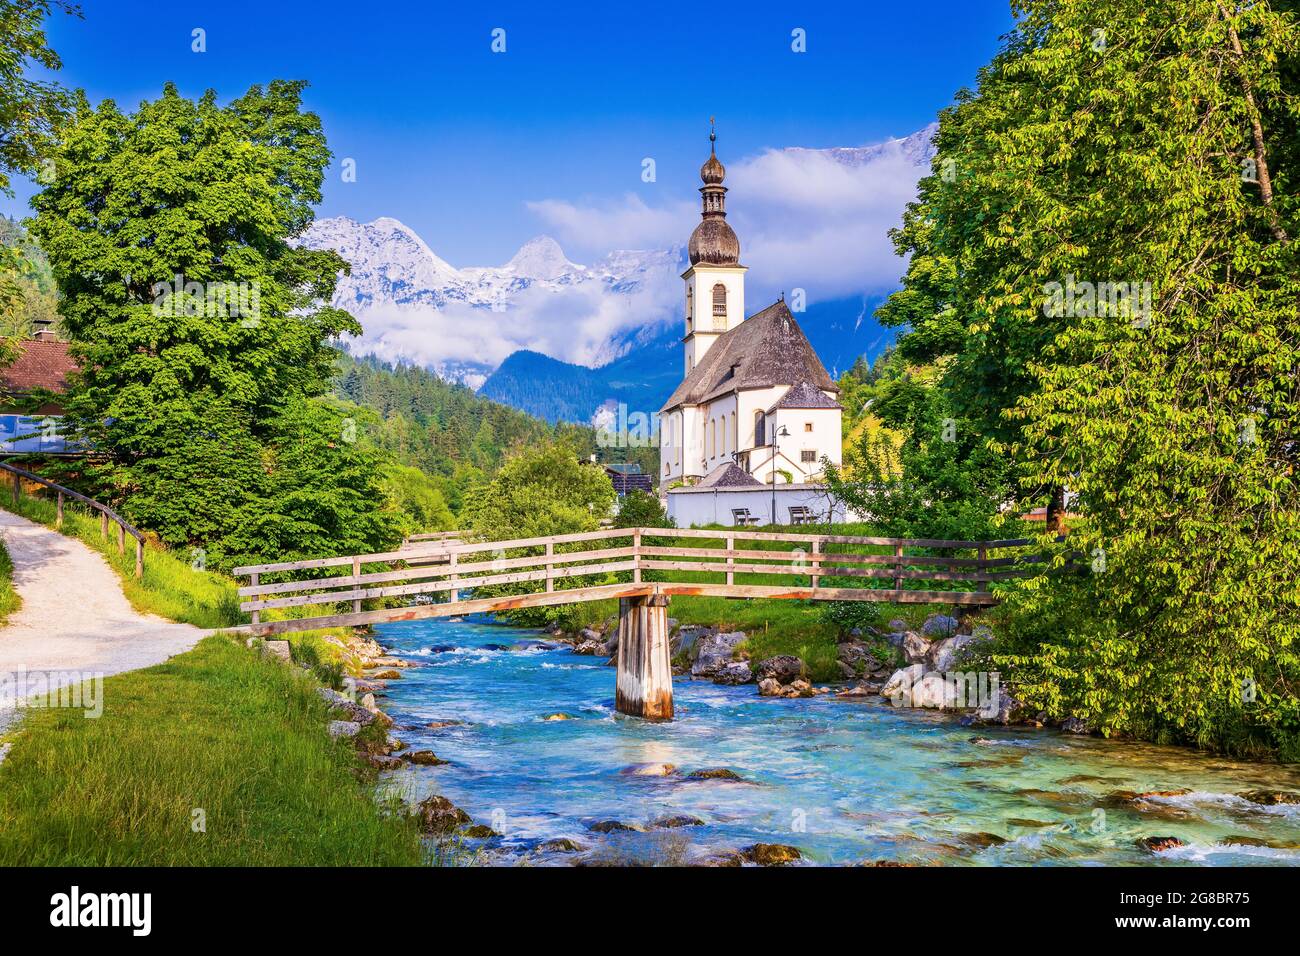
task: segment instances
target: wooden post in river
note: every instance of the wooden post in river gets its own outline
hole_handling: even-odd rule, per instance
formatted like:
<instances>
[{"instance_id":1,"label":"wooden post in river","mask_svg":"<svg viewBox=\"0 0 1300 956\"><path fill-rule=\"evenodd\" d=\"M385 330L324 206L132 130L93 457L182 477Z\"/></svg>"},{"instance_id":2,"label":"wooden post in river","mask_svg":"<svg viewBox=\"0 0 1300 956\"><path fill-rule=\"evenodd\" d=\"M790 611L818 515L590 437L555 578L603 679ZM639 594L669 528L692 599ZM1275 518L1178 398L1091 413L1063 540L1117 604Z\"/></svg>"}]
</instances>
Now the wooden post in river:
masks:
<instances>
[{"instance_id":1,"label":"wooden post in river","mask_svg":"<svg viewBox=\"0 0 1300 956\"><path fill-rule=\"evenodd\" d=\"M640 597L620 598L619 608L616 709L620 713L641 718L667 720L673 718L673 699L667 619L668 595L654 594Z\"/></svg>"}]
</instances>

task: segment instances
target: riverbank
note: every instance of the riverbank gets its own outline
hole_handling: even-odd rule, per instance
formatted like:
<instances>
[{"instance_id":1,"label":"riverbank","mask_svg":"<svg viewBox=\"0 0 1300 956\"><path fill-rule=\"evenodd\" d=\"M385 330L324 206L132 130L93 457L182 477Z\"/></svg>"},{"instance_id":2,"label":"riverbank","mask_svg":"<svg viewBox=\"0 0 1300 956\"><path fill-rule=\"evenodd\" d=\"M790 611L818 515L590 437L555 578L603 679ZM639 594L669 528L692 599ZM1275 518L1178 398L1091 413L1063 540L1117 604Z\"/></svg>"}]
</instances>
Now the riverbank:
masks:
<instances>
[{"instance_id":1,"label":"riverbank","mask_svg":"<svg viewBox=\"0 0 1300 956\"><path fill-rule=\"evenodd\" d=\"M326 732L334 715L320 694L316 679L227 635L205 638L195 649L159 665L104 679L101 716L91 719L73 708L28 710L0 769L0 865L255 865L306 866L417 865L424 857L417 824L389 795L376 791L374 771L362 764L350 743L332 739Z\"/></svg>"}]
</instances>

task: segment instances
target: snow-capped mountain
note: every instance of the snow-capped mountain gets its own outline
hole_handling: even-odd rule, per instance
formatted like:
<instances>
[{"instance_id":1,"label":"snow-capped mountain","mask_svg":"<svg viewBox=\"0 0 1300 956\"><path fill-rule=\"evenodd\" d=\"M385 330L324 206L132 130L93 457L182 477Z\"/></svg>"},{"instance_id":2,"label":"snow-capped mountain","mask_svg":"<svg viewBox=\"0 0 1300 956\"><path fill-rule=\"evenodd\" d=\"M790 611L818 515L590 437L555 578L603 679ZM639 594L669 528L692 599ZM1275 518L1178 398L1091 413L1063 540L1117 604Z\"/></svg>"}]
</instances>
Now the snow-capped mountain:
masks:
<instances>
[{"instance_id":1,"label":"snow-capped mountain","mask_svg":"<svg viewBox=\"0 0 1300 956\"><path fill-rule=\"evenodd\" d=\"M317 220L299 240L309 248L334 250L351 264L351 274L340 276L332 304L356 314L367 333L352 349L427 365L444 377L477 387L511 352L528 347L567 361L593 365L617 359L664 307L666 292L680 273L680 249L614 252L591 267L571 262L553 237L539 236L524 244L504 266L456 268L443 260L408 226L389 216L361 224L345 216Z\"/></svg>"},{"instance_id":2,"label":"snow-capped mountain","mask_svg":"<svg viewBox=\"0 0 1300 956\"><path fill-rule=\"evenodd\" d=\"M938 128L938 123L934 123L906 137L890 139L881 143L860 147L839 147L820 149L812 149L801 147L789 147L782 151L793 156L811 154L817 154L831 159L848 168L859 168L889 158L897 157L914 166L928 169L936 153L933 140Z\"/></svg>"}]
</instances>

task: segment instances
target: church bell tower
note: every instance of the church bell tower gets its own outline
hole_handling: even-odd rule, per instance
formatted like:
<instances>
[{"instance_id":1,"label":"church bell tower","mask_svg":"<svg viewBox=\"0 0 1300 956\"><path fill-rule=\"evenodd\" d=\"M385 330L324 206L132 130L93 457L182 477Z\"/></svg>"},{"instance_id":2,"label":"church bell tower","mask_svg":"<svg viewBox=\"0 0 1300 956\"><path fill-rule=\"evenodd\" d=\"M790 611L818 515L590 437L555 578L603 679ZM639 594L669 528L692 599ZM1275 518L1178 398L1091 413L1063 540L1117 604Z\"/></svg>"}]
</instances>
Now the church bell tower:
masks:
<instances>
[{"instance_id":1,"label":"church bell tower","mask_svg":"<svg viewBox=\"0 0 1300 956\"><path fill-rule=\"evenodd\" d=\"M726 170L716 155L716 130L710 128L711 155L701 168L702 219L691 235L688 246L690 266L683 274L685 285L685 374L689 375L719 336L744 321L744 276L748 268L739 264L740 244L735 232L726 221L725 202L726 187L722 185Z\"/></svg>"}]
</instances>

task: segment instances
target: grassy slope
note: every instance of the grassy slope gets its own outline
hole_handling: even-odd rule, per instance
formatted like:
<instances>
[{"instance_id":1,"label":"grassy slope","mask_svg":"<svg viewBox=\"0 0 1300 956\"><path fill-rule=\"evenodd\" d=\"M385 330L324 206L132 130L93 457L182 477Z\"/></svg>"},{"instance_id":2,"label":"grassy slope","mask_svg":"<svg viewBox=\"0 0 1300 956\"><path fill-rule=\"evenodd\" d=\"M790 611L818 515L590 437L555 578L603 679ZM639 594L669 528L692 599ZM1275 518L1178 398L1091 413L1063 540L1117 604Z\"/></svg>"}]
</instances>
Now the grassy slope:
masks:
<instances>
[{"instance_id":1,"label":"grassy slope","mask_svg":"<svg viewBox=\"0 0 1300 956\"><path fill-rule=\"evenodd\" d=\"M327 713L307 679L223 637L215 637L159 666L107 679L105 713L100 719L85 719L79 711L28 711L0 773L0 864L317 864L418 863L420 845L405 823L382 816L369 788L357 781L365 774L351 748L326 738ZM220 627L242 622L234 580L195 568L173 552L148 548L143 581L134 579L134 554L118 555L114 538L102 539L97 519L67 508L63 530L105 556L120 578L126 595L137 610L204 627ZM325 681L334 684L347 656L336 645L319 639L330 631L291 635L295 659L311 667ZM16 507L6 494L2 506L52 527L56 511L52 502L24 496ZM0 560L0 619L12 592L7 552ZM207 834L193 833L190 814L198 807L207 812Z\"/></svg>"},{"instance_id":2,"label":"grassy slope","mask_svg":"<svg viewBox=\"0 0 1300 956\"><path fill-rule=\"evenodd\" d=\"M419 834L407 819L379 813L370 786L358 777L357 759L349 744L329 741L325 731L329 716L310 679L225 637L207 637L196 649L157 666L105 680L103 717L89 720L74 710L30 711L0 772L0 865L397 865L421 862ZM194 810L206 814L206 832L193 832Z\"/></svg>"},{"instance_id":3,"label":"grassy slope","mask_svg":"<svg viewBox=\"0 0 1300 956\"><path fill-rule=\"evenodd\" d=\"M4 624L10 615L17 611L22 603L20 595L15 590L12 579L13 573L13 565L9 553L0 539L0 625Z\"/></svg>"}]
</instances>

